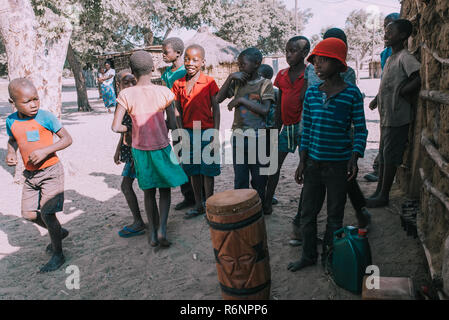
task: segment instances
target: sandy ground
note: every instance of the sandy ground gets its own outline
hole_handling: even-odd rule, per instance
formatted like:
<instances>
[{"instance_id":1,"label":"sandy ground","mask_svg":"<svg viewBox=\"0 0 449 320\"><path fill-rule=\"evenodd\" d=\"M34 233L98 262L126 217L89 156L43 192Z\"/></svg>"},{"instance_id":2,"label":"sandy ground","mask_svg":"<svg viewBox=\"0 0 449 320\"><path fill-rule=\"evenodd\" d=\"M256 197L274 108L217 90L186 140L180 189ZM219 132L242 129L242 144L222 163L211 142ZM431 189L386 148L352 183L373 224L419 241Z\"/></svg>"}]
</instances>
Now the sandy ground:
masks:
<instances>
[{"instance_id":1,"label":"sandy ground","mask_svg":"<svg viewBox=\"0 0 449 320\"><path fill-rule=\"evenodd\" d=\"M122 166L114 165L112 158L118 138L110 129L112 114L107 113L98 97L98 90L88 90L94 110L90 113L77 113L76 94L72 78L64 82L62 123L73 137L73 145L59 154L65 167L65 210L57 215L64 227L70 230L70 235L62 244L67 261L61 269L50 274L38 274L38 270L49 258L44 251L49 239L45 230L23 220L20 215L21 186L13 182L14 170L6 166L3 160L6 154L6 141L5 118L12 111L7 101L6 81L0 79L0 299L191 299L195 300L221 299L209 230L204 218L200 217L187 221L183 219L184 212L171 210L168 225L168 235L173 244L168 250L150 249L145 236L122 239L116 232L132 219L120 187ZM296 212L300 190L293 178L299 156L295 154L287 157L276 194L280 203L274 207L274 213L266 219L272 279L272 295L274 299L360 299L360 296L352 294L336 286L319 265L294 273L287 270L288 263L299 258L302 247L293 248L288 245L292 219ZM368 236L373 253L373 263L380 267L381 276L411 276L417 288L429 281L425 258L418 240L406 236L399 223L399 216L391 208L371 210L373 217L373 227ZM365 158L360 160L359 182L366 196L374 192L375 184L363 182L362 176L369 172L378 147L379 135L379 119L377 111L371 111L366 107L377 90L379 80L361 80L360 88L366 94L365 107L369 135ZM233 188L232 165L224 165L220 176L216 178L216 193ZM66 286L66 267L76 265L80 271L80 290L69 290ZM222 129L230 128L233 115L222 105ZM352 225L356 223L352 206L347 202L344 225ZM324 234L326 206L319 217L319 233ZM182 199L178 188L172 191L172 207ZM140 205L143 210L142 192L137 190ZM395 204L400 202L399 195L394 191Z\"/></svg>"}]
</instances>

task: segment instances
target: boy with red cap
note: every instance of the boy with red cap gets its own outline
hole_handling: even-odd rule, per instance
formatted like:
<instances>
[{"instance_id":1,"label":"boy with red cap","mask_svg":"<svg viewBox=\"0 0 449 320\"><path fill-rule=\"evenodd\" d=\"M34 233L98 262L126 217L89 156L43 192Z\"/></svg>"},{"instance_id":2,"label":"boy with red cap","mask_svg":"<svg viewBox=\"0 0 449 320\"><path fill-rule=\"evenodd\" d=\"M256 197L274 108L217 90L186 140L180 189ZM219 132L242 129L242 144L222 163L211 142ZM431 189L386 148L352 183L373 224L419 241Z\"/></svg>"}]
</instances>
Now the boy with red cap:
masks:
<instances>
[{"instance_id":1,"label":"boy with red cap","mask_svg":"<svg viewBox=\"0 0 449 320\"><path fill-rule=\"evenodd\" d=\"M367 135L362 94L356 86L344 81L339 74L347 69L346 61L347 47L342 40L335 38L329 38L319 42L307 60L314 64L317 76L325 82L310 87L306 93L303 105L303 128L300 149L300 161L294 177L299 185L304 182L303 192L302 213L301 217L303 240L303 250L301 259L288 265L288 270L295 271L316 263L317 259L317 217L327 192L327 222L325 235L323 241L322 264L326 262L327 254L332 243L333 233L342 227L344 214L348 181L356 178L358 172L357 161L359 157L363 157L366 144ZM351 125L354 125L354 135L351 131Z\"/></svg>"}]
</instances>

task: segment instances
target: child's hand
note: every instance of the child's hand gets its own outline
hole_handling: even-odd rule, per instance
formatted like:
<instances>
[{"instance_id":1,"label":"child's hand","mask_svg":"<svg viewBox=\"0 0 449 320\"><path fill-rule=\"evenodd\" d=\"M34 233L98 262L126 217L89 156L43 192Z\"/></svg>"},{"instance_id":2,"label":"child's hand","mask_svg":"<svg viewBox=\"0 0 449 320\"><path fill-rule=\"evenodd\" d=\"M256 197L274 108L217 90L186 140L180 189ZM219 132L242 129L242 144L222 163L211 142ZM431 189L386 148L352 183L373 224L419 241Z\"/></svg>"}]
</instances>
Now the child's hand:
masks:
<instances>
[{"instance_id":1,"label":"child's hand","mask_svg":"<svg viewBox=\"0 0 449 320\"><path fill-rule=\"evenodd\" d=\"M120 152L116 152L114 155L114 159L113 157L115 164L119 165L120 164L119 153Z\"/></svg>"},{"instance_id":2,"label":"child's hand","mask_svg":"<svg viewBox=\"0 0 449 320\"><path fill-rule=\"evenodd\" d=\"M239 106L240 102L240 98L236 98L232 100L228 105L228 110L231 111L235 108Z\"/></svg>"},{"instance_id":3,"label":"child's hand","mask_svg":"<svg viewBox=\"0 0 449 320\"><path fill-rule=\"evenodd\" d=\"M235 80L239 81L243 84L244 84L248 81L249 77L250 76L246 73L242 72L236 72L230 75L233 80Z\"/></svg>"},{"instance_id":4,"label":"child's hand","mask_svg":"<svg viewBox=\"0 0 449 320\"><path fill-rule=\"evenodd\" d=\"M374 99L370 102L369 107L372 111L373 110L377 108L377 98Z\"/></svg>"},{"instance_id":5,"label":"child's hand","mask_svg":"<svg viewBox=\"0 0 449 320\"><path fill-rule=\"evenodd\" d=\"M36 165L42 162L48 155L43 149L39 149L34 151L29 155L29 160L30 160L32 164Z\"/></svg>"},{"instance_id":6,"label":"child's hand","mask_svg":"<svg viewBox=\"0 0 449 320\"><path fill-rule=\"evenodd\" d=\"M5 161L8 166L13 166L17 165L18 161L17 160L17 155L13 153L8 153L6 157Z\"/></svg>"},{"instance_id":7,"label":"child's hand","mask_svg":"<svg viewBox=\"0 0 449 320\"><path fill-rule=\"evenodd\" d=\"M358 158L353 156L352 156L349 162L348 163L347 169L348 175L348 181L349 181L356 178L358 173L358 167L357 162Z\"/></svg>"},{"instance_id":8,"label":"child's hand","mask_svg":"<svg viewBox=\"0 0 449 320\"><path fill-rule=\"evenodd\" d=\"M295 181L299 184L303 184L304 178L304 162L300 162L296 170L295 175Z\"/></svg>"}]
</instances>

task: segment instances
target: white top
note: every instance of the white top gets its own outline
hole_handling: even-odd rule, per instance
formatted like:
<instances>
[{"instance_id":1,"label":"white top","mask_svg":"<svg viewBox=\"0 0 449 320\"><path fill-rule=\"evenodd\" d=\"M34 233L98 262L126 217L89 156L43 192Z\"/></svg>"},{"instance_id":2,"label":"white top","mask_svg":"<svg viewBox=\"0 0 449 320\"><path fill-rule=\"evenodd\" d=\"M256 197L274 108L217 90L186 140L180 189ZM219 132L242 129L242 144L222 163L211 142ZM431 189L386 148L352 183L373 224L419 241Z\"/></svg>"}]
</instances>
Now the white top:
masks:
<instances>
[{"instance_id":1,"label":"white top","mask_svg":"<svg viewBox=\"0 0 449 320\"><path fill-rule=\"evenodd\" d=\"M113 78L115 75L115 70L111 68L111 69L108 70L104 75L104 77L108 77L112 75L112 76L114 76L109 79L104 81L103 83L106 85L112 85L113 83L114 78Z\"/></svg>"}]
</instances>

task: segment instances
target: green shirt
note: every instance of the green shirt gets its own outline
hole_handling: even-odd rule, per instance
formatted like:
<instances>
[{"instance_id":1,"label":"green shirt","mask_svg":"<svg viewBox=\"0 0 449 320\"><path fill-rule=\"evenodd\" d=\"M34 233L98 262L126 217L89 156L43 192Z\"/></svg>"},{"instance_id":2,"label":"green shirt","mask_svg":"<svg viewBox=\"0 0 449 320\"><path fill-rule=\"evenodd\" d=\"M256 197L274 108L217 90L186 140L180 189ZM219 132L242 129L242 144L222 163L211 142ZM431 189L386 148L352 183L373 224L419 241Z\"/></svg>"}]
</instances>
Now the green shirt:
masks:
<instances>
[{"instance_id":1,"label":"green shirt","mask_svg":"<svg viewBox=\"0 0 449 320\"><path fill-rule=\"evenodd\" d=\"M174 71L172 71L172 67L168 67L165 71L161 77L164 82L165 82L166 86L170 89L172 88L175 81L179 79L184 77L186 74L186 70L184 65L183 65Z\"/></svg>"}]
</instances>

